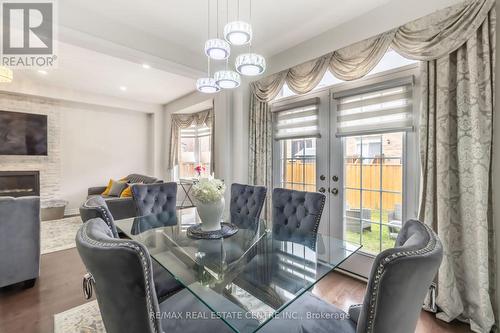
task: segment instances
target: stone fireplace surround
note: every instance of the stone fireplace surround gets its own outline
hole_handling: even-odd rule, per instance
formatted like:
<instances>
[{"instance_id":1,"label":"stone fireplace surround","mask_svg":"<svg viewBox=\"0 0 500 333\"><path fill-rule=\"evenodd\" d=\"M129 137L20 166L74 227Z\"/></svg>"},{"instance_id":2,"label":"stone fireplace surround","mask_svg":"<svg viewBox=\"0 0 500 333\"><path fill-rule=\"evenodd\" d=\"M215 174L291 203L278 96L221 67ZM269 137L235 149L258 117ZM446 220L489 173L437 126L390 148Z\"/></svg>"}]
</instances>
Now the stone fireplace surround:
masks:
<instances>
[{"instance_id":1,"label":"stone fireplace surround","mask_svg":"<svg viewBox=\"0 0 500 333\"><path fill-rule=\"evenodd\" d=\"M20 156L0 155L0 171L37 171L39 174L39 189L41 200L46 200L58 198L60 191L60 167L61 163L60 158L60 109L57 101L48 99L31 96L6 93L0 93L0 110L5 111L19 112L48 115L48 156Z\"/></svg>"}]
</instances>

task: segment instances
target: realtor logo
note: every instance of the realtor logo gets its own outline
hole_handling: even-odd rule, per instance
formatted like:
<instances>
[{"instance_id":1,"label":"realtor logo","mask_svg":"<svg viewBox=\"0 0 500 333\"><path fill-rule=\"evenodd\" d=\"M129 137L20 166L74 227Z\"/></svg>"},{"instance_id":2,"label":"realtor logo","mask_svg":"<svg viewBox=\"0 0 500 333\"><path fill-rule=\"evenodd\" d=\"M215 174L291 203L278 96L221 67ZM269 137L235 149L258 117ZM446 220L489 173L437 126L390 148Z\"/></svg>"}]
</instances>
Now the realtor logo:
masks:
<instances>
[{"instance_id":1,"label":"realtor logo","mask_svg":"<svg viewBox=\"0 0 500 333\"><path fill-rule=\"evenodd\" d=\"M52 67L57 57L54 54L54 3L50 1L40 2L32 2L28 3L13 1L2 1L2 58L1 65L11 67Z\"/></svg>"}]
</instances>

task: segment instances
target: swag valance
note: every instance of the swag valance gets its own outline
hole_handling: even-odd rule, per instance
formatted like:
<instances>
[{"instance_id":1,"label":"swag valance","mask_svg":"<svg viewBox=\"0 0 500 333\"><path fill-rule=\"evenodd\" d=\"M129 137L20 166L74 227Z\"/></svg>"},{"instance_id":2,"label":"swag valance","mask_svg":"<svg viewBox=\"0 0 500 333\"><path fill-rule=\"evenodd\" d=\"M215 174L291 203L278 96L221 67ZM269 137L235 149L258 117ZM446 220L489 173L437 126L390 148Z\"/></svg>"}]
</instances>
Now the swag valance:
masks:
<instances>
[{"instance_id":1,"label":"swag valance","mask_svg":"<svg viewBox=\"0 0 500 333\"><path fill-rule=\"evenodd\" d=\"M409 23L398 28L330 53L315 59L274 74L251 84L253 95L259 102L269 102L275 98L283 86L285 82L294 93L301 94L307 93L314 89L323 77L328 68L334 76L345 81L355 80L363 77L375 67L390 47L406 58L426 61L440 58L454 51L464 44L471 36L475 34L488 16L495 3L495 0L480 0L478 1L469 1L437 12L433 14Z\"/></svg>"},{"instance_id":2,"label":"swag valance","mask_svg":"<svg viewBox=\"0 0 500 333\"><path fill-rule=\"evenodd\" d=\"M195 113L183 114L171 114L171 136L169 156L169 163L168 167L171 171L179 162L179 148L180 130L189 128L193 125L198 126L206 125L211 131L211 169L214 170L214 132L215 128L214 123L214 111L212 109Z\"/></svg>"}]
</instances>

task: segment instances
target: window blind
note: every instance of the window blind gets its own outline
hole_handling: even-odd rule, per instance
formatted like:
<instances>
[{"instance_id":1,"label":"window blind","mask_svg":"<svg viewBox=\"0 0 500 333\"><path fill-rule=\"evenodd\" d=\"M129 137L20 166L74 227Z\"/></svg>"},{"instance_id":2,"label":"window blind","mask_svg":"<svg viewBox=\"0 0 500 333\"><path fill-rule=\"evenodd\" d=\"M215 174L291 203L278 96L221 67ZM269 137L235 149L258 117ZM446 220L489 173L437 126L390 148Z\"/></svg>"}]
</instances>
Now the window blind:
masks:
<instances>
[{"instance_id":1,"label":"window blind","mask_svg":"<svg viewBox=\"0 0 500 333\"><path fill-rule=\"evenodd\" d=\"M209 136L211 133L211 131L209 127L205 125L202 125L198 127L196 126L192 126L188 128L182 129L180 131L181 138L193 138Z\"/></svg>"},{"instance_id":2,"label":"window blind","mask_svg":"<svg viewBox=\"0 0 500 333\"><path fill-rule=\"evenodd\" d=\"M344 92L333 96L337 103L337 136L359 135L393 131L405 131L413 129L413 77L366 88L354 93Z\"/></svg>"},{"instance_id":3,"label":"window blind","mask_svg":"<svg viewBox=\"0 0 500 333\"><path fill-rule=\"evenodd\" d=\"M272 107L273 116L274 138L276 140L280 140L301 138L320 137L319 118L319 98L312 98L300 102L290 103Z\"/></svg>"}]
</instances>

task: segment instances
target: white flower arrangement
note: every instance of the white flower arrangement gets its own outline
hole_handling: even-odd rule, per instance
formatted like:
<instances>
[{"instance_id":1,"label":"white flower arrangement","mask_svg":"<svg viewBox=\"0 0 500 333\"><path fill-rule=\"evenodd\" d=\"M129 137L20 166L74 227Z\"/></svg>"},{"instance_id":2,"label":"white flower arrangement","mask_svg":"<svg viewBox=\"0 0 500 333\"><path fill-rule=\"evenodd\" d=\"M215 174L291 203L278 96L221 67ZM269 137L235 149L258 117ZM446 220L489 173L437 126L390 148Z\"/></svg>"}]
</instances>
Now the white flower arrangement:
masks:
<instances>
[{"instance_id":1,"label":"white flower arrangement","mask_svg":"<svg viewBox=\"0 0 500 333\"><path fill-rule=\"evenodd\" d=\"M225 184L219 179L213 179L203 178L193 185L192 189L193 197L198 201L202 203L208 203L215 202L220 200L224 197L224 193L226 188Z\"/></svg>"}]
</instances>

